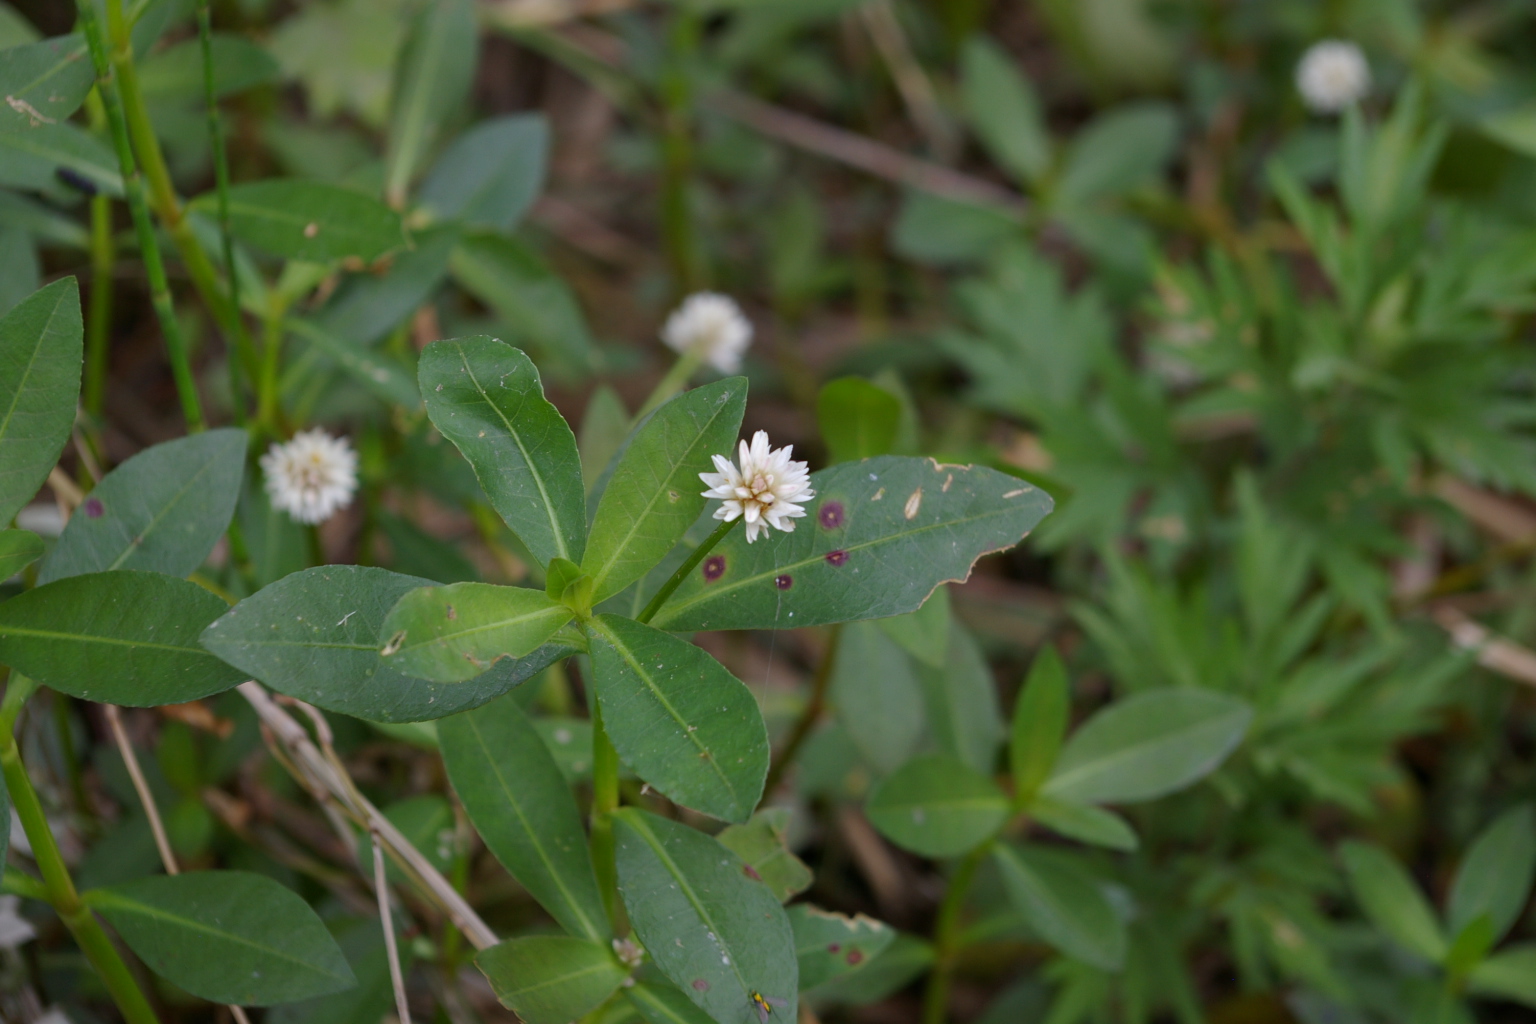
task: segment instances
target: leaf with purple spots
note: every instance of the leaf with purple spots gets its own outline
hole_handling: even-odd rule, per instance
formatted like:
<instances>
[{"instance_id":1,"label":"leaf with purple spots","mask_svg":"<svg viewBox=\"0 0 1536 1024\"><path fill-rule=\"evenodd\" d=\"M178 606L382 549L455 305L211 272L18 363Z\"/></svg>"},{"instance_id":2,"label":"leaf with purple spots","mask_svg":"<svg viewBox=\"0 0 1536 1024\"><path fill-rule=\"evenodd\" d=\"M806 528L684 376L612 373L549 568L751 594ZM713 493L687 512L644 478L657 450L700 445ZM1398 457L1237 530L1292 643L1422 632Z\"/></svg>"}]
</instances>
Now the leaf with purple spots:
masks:
<instances>
[{"instance_id":1,"label":"leaf with purple spots","mask_svg":"<svg viewBox=\"0 0 1536 1024\"><path fill-rule=\"evenodd\" d=\"M807 991L825 982L862 967L888 947L897 933L889 925L862 914L851 916L826 911L809 904L797 904L787 910L794 934L802 989Z\"/></svg>"}]
</instances>

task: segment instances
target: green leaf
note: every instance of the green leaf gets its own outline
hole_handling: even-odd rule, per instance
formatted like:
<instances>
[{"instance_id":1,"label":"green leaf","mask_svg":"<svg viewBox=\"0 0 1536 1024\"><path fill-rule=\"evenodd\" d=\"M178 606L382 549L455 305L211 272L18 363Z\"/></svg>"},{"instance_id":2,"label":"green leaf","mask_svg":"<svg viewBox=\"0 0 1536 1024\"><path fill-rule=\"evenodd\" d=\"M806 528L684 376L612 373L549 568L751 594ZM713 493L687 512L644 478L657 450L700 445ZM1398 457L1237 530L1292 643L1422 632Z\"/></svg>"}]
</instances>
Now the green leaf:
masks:
<instances>
[{"instance_id":1,"label":"green leaf","mask_svg":"<svg viewBox=\"0 0 1536 1024\"><path fill-rule=\"evenodd\" d=\"M951 604L948 587L940 585L918 610L907 614L877 620L876 624L882 632L921 664L934 668L944 668L948 657L951 627Z\"/></svg>"},{"instance_id":2,"label":"green leaf","mask_svg":"<svg viewBox=\"0 0 1536 1024\"><path fill-rule=\"evenodd\" d=\"M357 979L356 987L334 994L270 1009L263 1017L263 1024L378 1024L393 1011L394 1003L388 956L378 918L333 919L330 926ZM412 943L402 943L398 951L402 972L408 977L411 967ZM372 871L370 848L368 871Z\"/></svg>"},{"instance_id":3,"label":"green leaf","mask_svg":"<svg viewBox=\"0 0 1536 1024\"><path fill-rule=\"evenodd\" d=\"M758 705L750 690L703 650L675 636L620 616L600 615L588 621L594 687L608 735L619 755L640 777L678 804L731 822L748 820L761 797L769 762L769 738Z\"/></svg>"},{"instance_id":4,"label":"green leaf","mask_svg":"<svg viewBox=\"0 0 1536 1024\"><path fill-rule=\"evenodd\" d=\"M818 423L832 462L850 462L890 453L897 439L902 413L901 400L884 389L860 377L844 377L829 382L822 387L817 398Z\"/></svg>"},{"instance_id":5,"label":"green leaf","mask_svg":"<svg viewBox=\"0 0 1536 1024\"><path fill-rule=\"evenodd\" d=\"M139 452L106 475L75 513L39 570L39 584L86 573L135 568L183 578L201 566L229 525L241 491L248 437L243 429L219 429L169 441Z\"/></svg>"},{"instance_id":6,"label":"green leaf","mask_svg":"<svg viewBox=\"0 0 1536 1024\"><path fill-rule=\"evenodd\" d=\"M462 682L482 674L502 660L521 660L544 644L572 618L573 611L537 590L467 581L444 587L424 587L405 594L388 614L379 635L384 662L403 674L445 683Z\"/></svg>"},{"instance_id":7,"label":"green leaf","mask_svg":"<svg viewBox=\"0 0 1536 1024\"><path fill-rule=\"evenodd\" d=\"M153 54L139 67L140 87L146 98L153 100L194 100L203 98L205 85L201 39L191 38ZM215 96L221 98L278 80L280 72L279 63L263 48L243 35L215 32L210 37Z\"/></svg>"},{"instance_id":8,"label":"green leaf","mask_svg":"<svg viewBox=\"0 0 1536 1024\"><path fill-rule=\"evenodd\" d=\"M382 400L414 411L420 404L421 396L411 375L395 360L365 348L360 344L334 334L315 322L302 319L289 319L286 323L288 330L309 342L320 355L336 364L345 372Z\"/></svg>"},{"instance_id":9,"label":"green leaf","mask_svg":"<svg viewBox=\"0 0 1536 1024\"><path fill-rule=\"evenodd\" d=\"M1098 199L1123 195L1157 176L1172 154L1177 140L1178 120L1172 109L1163 103L1148 102L1124 105L1099 116L1073 139L1053 197L1055 205L1064 209L1079 206Z\"/></svg>"},{"instance_id":10,"label":"green leaf","mask_svg":"<svg viewBox=\"0 0 1536 1024\"><path fill-rule=\"evenodd\" d=\"M948 647L948 664L941 668L925 664L918 665L918 676L924 691L929 730L940 750L985 774L993 769L1004 731L1004 720L997 698L996 685L991 669L975 639L956 618L951 617Z\"/></svg>"},{"instance_id":11,"label":"green leaf","mask_svg":"<svg viewBox=\"0 0 1536 1024\"><path fill-rule=\"evenodd\" d=\"M1464 977L1485 958L1495 942L1492 919L1488 912L1484 912L1466 923L1454 937L1445 956L1442 967L1449 978L1458 980Z\"/></svg>"},{"instance_id":12,"label":"green leaf","mask_svg":"<svg viewBox=\"0 0 1536 1024\"><path fill-rule=\"evenodd\" d=\"M968 852L997 833L1010 816L1012 808L1005 794L989 779L961 761L945 755L932 755L912 759L875 787L865 806L865 813L875 828L897 845L925 856L939 858L956 856Z\"/></svg>"},{"instance_id":13,"label":"green leaf","mask_svg":"<svg viewBox=\"0 0 1536 1024\"><path fill-rule=\"evenodd\" d=\"M505 868L569 933L602 943L612 938L609 921L599 892L578 807L555 761L516 702L508 698L438 722L438 737L449 779L482 839Z\"/></svg>"},{"instance_id":14,"label":"green leaf","mask_svg":"<svg viewBox=\"0 0 1536 1024\"><path fill-rule=\"evenodd\" d=\"M786 913L767 887L749 877L744 864L716 841L684 825L629 808L614 812L616 856L620 891L635 932L662 972L719 1024L758 1024L751 996L754 991L791 1009L796 1002L798 969L793 935Z\"/></svg>"},{"instance_id":15,"label":"green leaf","mask_svg":"<svg viewBox=\"0 0 1536 1024\"><path fill-rule=\"evenodd\" d=\"M1492 926L1492 943L1501 939L1516 922L1528 899L1536 866L1536 810L1529 804L1520 804L1506 812L1478 836L1464 858L1452 883L1447 906L1449 929L1458 933L1477 917L1486 913Z\"/></svg>"},{"instance_id":16,"label":"green leaf","mask_svg":"<svg viewBox=\"0 0 1536 1024\"><path fill-rule=\"evenodd\" d=\"M1076 860L1057 851L1029 847L1000 845L993 853L1013 905L1041 938L1064 954L1104 970L1117 971L1125 958L1126 936L1124 924L1094 878L1080 867Z\"/></svg>"},{"instance_id":17,"label":"green leaf","mask_svg":"<svg viewBox=\"0 0 1536 1024\"><path fill-rule=\"evenodd\" d=\"M42 556L44 549L44 544L38 536L28 531L17 529L0 530L0 580L6 580L15 575Z\"/></svg>"},{"instance_id":18,"label":"green leaf","mask_svg":"<svg viewBox=\"0 0 1536 1024\"><path fill-rule=\"evenodd\" d=\"M406 243L400 215L377 200L349 188L325 182L291 179L273 179L235 185L228 190L229 230L238 239L280 257L324 264L353 256L368 263ZM217 216L217 194L209 192L192 200L191 209L213 216Z\"/></svg>"},{"instance_id":19,"label":"green leaf","mask_svg":"<svg viewBox=\"0 0 1536 1024\"><path fill-rule=\"evenodd\" d=\"M1433 911L1411 877L1395 859L1379 847L1356 842L1345 842L1340 852L1354 895L1367 917L1398 944L1433 963L1441 963L1447 951L1447 941Z\"/></svg>"},{"instance_id":20,"label":"green leaf","mask_svg":"<svg viewBox=\"0 0 1536 1024\"><path fill-rule=\"evenodd\" d=\"M991 39L977 35L968 41L961 55L961 100L967 120L994 160L1006 170L1026 181L1037 182L1050 170L1053 144L1042 113L1040 101L1029 81L1022 75L1011 57Z\"/></svg>"},{"instance_id":21,"label":"green leaf","mask_svg":"<svg viewBox=\"0 0 1536 1024\"><path fill-rule=\"evenodd\" d=\"M485 974L502 1005L515 1011L527 1024L567 1024L594 1009L616 991L630 973L607 945L571 936L539 935L511 939L477 953L474 963Z\"/></svg>"},{"instance_id":22,"label":"green leaf","mask_svg":"<svg viewBox=\"0 0 1536 1024\"><path fill-rule=\"evenodd\" d=\"M942 465L928 459L887 456L823 469L810 478L816 496L794 533L774 531L750 546L741 531L726 535L706 562L686 579L656 617L655 624L674 631L797 627L895 615L917 610L940 583L964 580L981 555L1012 547L1052 510L1052 500L1039 489L988 468Z\"/></svg>"},{"instance_id":23,"label":"green leaf","mask_svg":"<svg viewBox=\"0 0 1536 1024\"><path fill-rule=\"evenodd\" d=\"M788 808L775 807L759 811L746 824L728 826L716 836L717 841L738 855L752 872L769 888L782 903L809 887L814 877L810 869L787 847L786 832L791 814Z\"/></svg>"},{"instance_id":24,"label":"green leaf","mask_svg":"<svg viewBox=\"0 0 1536 1024\"><path fill-rule=\"evenodd\" d=\"M930 944L911 934L897 933L886 950L858 971L836 977L820 986L816 994L818 999L840 1004L862 1005L883 1000L910 984L933 966L936 958L935 950Z\"/></svg>"},{"instance_id":25,"label":"green leaf","mask_svg":"<svg viewBox=\"0 0 1536 1024\"><path fill-rule=\"evenodd\" d=\"M910 759L922 737L924 726L923 693L910 661L874 622L853 622L842 627L830 685L830 696L838 718L863 760L882 774L892 772Z\"/></svg>"},{"instance_id":26,"label":"green leaf","mask_svg":"<svg viewBox=\"0 0 1536 1024\"><path fill-rule=\"evenodd\" d=\"M1472 970L1467 979L1469 992L1486 997L1509 999L1536 1010L1536 943L1526 943L1509 947L1489 957Z\"/></svg>"},{"instance_id":27,"label":"green leaf","mask_svg":"<svg viewBox=\"0 0 1536 1024\"><path fill-rule=\"evenodd\" d=\"M211 655L198 644L198 634L228 608L222 600L194 583L161 574L123 570L69 577L26 592L0 604L0 661L48 686L81 699L138 707L181 703L218 693L237 685L247 677Z\"/></svg>"},{"instance_id":28,"label":"green leaf","mask_svg":"<svg viewBox=\"0 0 1536 1024\"><path fill-rule=\"evenodd\" d=\"M712 1024L713 1019L692 1002L681 991L659 979L654 979L649 983L641 983L626 989L625 994L631 1005L647 1024Z\"/></svg>"},{"instance_id":29,"label":"green leaf","mask_svg":"<svg viewBox=\"0 0 1536 1024\"><path fill-rule=\"evenodd\" d=\"M350 342L352 346L371 346L427 302L447 276L449 258L461 235L458 227L447 225L413 232L409 249L393 255L384 274L370 271L347 275L333 296L311 321L338 342Z\"/></svg>"},{"instance_id":30,"label":"green leaf","mask_svg":"<svg viewBox=\"0 0 1536 1024\"><path fill-rule=\"evenodd\" d=\"M617 392L607 385L599 385L591 394L578 433L578 442L583 470L583 483L589 494L613 459L623 448L630 431L631 416Z\"/></svg>"},{"instance_id":31,"label":"green leaf","mask_svg":"<svg viewBox=\"0 0 1536 1024\"><path fill-rule=\"evenodd\" d=\"M543 357L555 359L569 369L586 369L591 361L593 344L587 325L569 285L525 242L498 234L472 234L464 239L451 256L450 267L453 276L464 289L486 304L513 334L513 341L531 346Z\"/></svg>"},{"instance_id":32,"label":"green leaf","mask_svg":"<svg viewBox=\"0 0 1536 1024\"><path fill-rule=\"evenodd\" d=\"M746 403L747 379L733 377L683 393L659 408L639 429L618 458L596 510L582 567L595 581L594 602L601 602L642 577L678 543L706 506L699 474L712 470L711 455L730 453L738 434Z\"/></svg>"},{"instance_id":33,"label":"green leaf","mask_svg":"<svg viewBox=\"0 0 1536 1024\"><path fill-rule=\"evenodd\" d=\"M443 123L467 101L478 58L478 43L473 0L440 0L423 6L410 32L396 68L396 85L386 153L386 195L403 198L412 178Z\"/></svg>"},{"instance_id":34,"label":"green leaf","mask_svg":"<svg viewBox=\"0 0 1536 1024\"><path fill-rule=\"evenodd\" d=\"M21 133L39 125L65 121L79 108L94 83L94 69L82 35L72 34L11 47L0 52L0 93L6 100L0 108L0 133Z\"/></svg>"},{"instance_id":35,"label":"green leaf","mask_svg":"<svg viewBox=\"0 0 1536 1024\"><path fill-rule=\"evenodd\" d=\"M174 876L154 876L84 893L87 904L106 918L132 950L157 973L188 992L214 1002L248 1006L263 1006L305 999L345 989L356 984L351 967L317 915L300 897L269 877L239 871L197 871Z\"/></svg>"},{"instance_id":36,"label":"green leaf","mask_svg":"<svg viewBox=\"0 0 1536 1024\"><path fill-rule=\"evenodd\" d=\"M1119 701L1094 716L1071 737L1056 763L1054 774L1040 791L1048 796L1075 803L1130 803L1150 800L1183 789L1213 771L1240 743L1253 716L1249 706L1236 698L1207 690L1172 688L1141 693Z\"/></svg>"},{"instance_id":37,"label":"green leaf","mask_svg":"<svg viewBox=\"0 0 1536 1024\"><path fill-rule=\"evenodd\" d=\"M537 369L523 352L494 339L481 336L435 342L423 351L417 373L432 423L465 454L492 505L542 565L556 556L579 562L585 548L586 510L580 464L573 432L544 394Z\"/></svg>"},{"instance_id":38,"label":"green leaf","mask_svg":"<svg viewBox=\"0 0 1536 1024\"><path fill-rule=\"evenodd\" d=\"M896 935L896 931L884 923L861 914L852 917L826 911L809 904L801 903L789 908L788 915L793 930L799 967L800 988L807 991L835 977L840 977L866 965L888 947Z\"/></svg>"},{"instance_id":39,"label":"green leaf","mask_svg":"<svg viewBox=\"0 0 1536 1024\"><path fill-rule=\"evenodd\" d=\"M549 126L543 114L520 114L485 120L459 137L440 156L420 189L420 203L438 218L503 232L513 229L543 189L549 153Z\"/></svg>"},{"instance_id":40,"label":"green leaf","mask_svg":"<svg viewBox=\"0 0 1536 1024\"><path fill-rule=\"evenodd\" d=\"M442 684L405 676L378 656L378 638L387 613L404 594L434 582L373 567L335 565L312 568L287 576L237 604L202 634L202 644L231 665L278 691L332 711L375 722L413 722L441 718L488 702L573 652L553 642L517 662L503 662L469 682Z\"/></svg>"},{"instance_id":41,"label":"green leaf","mask_svg":"<svg viewBox=\"0 0 1536 1024\"><path fill-rule=\"evenodd\" d=\"M16 131L0 131L0 185L49 193L60 189L59 170L66 170L87 181L99 191L119 198L124 193L117 158L100 138L68 122L46 123Z\"/></svg>"},{"instance_id":42,"label":"green leaf","mask_svg":"<svg viewBox=\"0 0 1536 1024\"><path fill-rule=\"evenodd\" d=\"M1027 804L1025 809L1030 818L1061 835L1089 844L1127 851L1136 849L1139 844L1137 836L1124 819L1110 811L1092 805L1071 803L1040 797Z\"/></svg>"},{"instance_id":43,"label":"green leaf","mask_svg":"<svg viewBox=\"0 0 1536 1024\"><path fill-rule=\"evenodd\" d=\"M68 439L75 419L83 359L83 330L77 284L73 277L60 280L33 294L0 319L0 525L8 524L44 483Z\"/></svg>"},{"instance_id":44,"label":"green leaf","mask_svg":"<svg viewBox=\"0 0 1536 1024\"><path fill-rule=\"evenodd\" d=\"M1005 208L937 196L922 191L910 190L905 193L893 232L893 243L898 253L921 264L939 267L957 266L979 262L987 257L1003 243L1026 238L1020 216Z\"/></svg>"},{"instance_id":45,"label":"green leaf","mask_svg":"<svg viewBox=\"0 0 1536 1024\"><path fill-rule=\"evenodd\" d=\"M1063 663L1053 646L1047 646L1037 656L1017 700L1012 725L1010 752L1016 799L1022 802L1030 800L1050 776L1066 734L1070 710L1070 688Z\"/></svg>"}]
</instances>

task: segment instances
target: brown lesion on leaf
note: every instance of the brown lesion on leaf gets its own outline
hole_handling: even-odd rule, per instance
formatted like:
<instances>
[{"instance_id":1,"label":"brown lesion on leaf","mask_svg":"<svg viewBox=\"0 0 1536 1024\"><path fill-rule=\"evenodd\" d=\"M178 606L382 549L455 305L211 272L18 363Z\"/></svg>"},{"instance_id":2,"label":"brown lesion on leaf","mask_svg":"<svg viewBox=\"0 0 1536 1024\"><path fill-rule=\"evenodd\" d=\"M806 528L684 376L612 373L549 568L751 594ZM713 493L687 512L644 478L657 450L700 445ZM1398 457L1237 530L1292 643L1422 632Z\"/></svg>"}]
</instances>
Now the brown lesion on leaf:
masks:
<instances>
[{"instance_id":1,"label":"brown lesion on leaf","mask_svg":"<svg viewBox=\"0 0 1536 1024\"><path fill-rule=\"evenodd\" d=\"M407 634L405 630L400 630L395 633L385 644L381 649L380 654L385 657L391 656L398 652L405 642Z\"/></svg>"},{"instance_id":2,"label":"brown lesion on leaf","mask_svg":"<svg viewBox=\"0 0 1536 1024\"><path fill-rule=\"evenodd\" d=\"M445 612L447 620L452 621L457 620L457 613L455 607L450 604L445 606Z\"/></svg>"},{"instance_id":3,"label":"brown lesion on leaf","mask_svg":"<svg viewBox=\"0 0 1536 1024\"><path fill-rule=\"evenodd\" d=\"M922 499L922 488L918 487L909 497L906 502L904 508L904 517L909 521L915 518L919 511Z\"/></svg>"}]
</instances>

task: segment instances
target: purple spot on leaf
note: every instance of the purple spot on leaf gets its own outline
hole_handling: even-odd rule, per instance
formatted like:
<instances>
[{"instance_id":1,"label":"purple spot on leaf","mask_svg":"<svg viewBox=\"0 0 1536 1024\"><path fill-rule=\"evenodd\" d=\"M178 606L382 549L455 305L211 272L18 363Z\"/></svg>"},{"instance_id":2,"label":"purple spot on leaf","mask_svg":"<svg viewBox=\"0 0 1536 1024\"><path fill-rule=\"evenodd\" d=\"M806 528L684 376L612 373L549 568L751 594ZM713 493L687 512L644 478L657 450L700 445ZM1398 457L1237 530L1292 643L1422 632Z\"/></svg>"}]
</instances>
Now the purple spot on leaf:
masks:
<instances>
[{"instance_id":1,"label":"purple spot on leaf","mask_svg":"<svg viewBox=\"0 0 1536 1024\"><path fill-rule=\"evenodd\" d=\"M864 955L858 948L851 948L847 954L846 958L846 962L851 965L857 965L863 961Z\"/></svg>"},{"instance_id":2,"label":"purple spot on leaf","mask_svg":"<svg viewBox=\"0 0 1536 1024\"><path fill-rule=\"evenodd\" d=\"M756 881L762 881L760 874L750 865L743 865L744 874Z\"/></svg>"},{"instance_id":3,"label":"purple spot on leaf","mask_svg":"<svg viewBox=\"0 0 1536 1024\"><path fill-rule=\"evenodd\" d=\"M836 954L842 949L839 943L831 943L827 948L829 953Z\"/></svg>"},{"instance_id":4,"label":"purple spot on leaf","mask_svg":"<svg viewBox=\"0 0 1536 1024\"><path fill-rule=\"evenodd\" d=\"M826 554L825 559L828 564L834 567L840 567L846 563L848 559L848 552L844 550L835 550Z\"/></svg>"},{"instance_id":5,"label":"purple spot on leaf","mask_svg":"<svg viewBox=\"0 0 1536 1024\"><path fill-rule=\"evenodd\" d=\"M792 576L785 574L776 577L775 582L776 587L782 591L790 589L793 584Z\"/></svg>"},{"instance_id":6,"label":"purple spot on leaf","mask_svg":"<svg viewBox=\"0 0 1536 1024\"><path fill-rule=\"evenodd\" d=\"M828 501L823 504L817 514L820 525L827 529L833 529L843 525L845 518L845 511L842 502Z\"/></svg>"},{"instance_id":7,"label":"purple spot on leaf","mask_svg":"<svg viewBox=\"0 0 1536 1024\"><path fill-rule=\"evenodd\" d=\"M696 991L703 992L708 991L710 987L708 982L701 978L699 979L695 979L691 984Z\"/></svg>"},{"instance_id":8,"label":"purple spot on leaf","mask_svg":"<svg viewBox=\"0 0 1536 1024\"><path fill-rule=\"evenodd\" d=\"M94 497L86 499L83 509L88 517L93 518L100 518L104 513L104 507L101 501Z\"/></svg>"},{"instance_id":9,"label":"purple spot on leaf","mask_svg":"<svg viewBox=\"0 0 1536 1024\"><path fill-rule=\"evenodd\" d=\"M722 577L726 567L726 558L722 555L713 555L706 559L703 566L703 576L706 581L712 582Z\"/></svg>"}]
</instances>

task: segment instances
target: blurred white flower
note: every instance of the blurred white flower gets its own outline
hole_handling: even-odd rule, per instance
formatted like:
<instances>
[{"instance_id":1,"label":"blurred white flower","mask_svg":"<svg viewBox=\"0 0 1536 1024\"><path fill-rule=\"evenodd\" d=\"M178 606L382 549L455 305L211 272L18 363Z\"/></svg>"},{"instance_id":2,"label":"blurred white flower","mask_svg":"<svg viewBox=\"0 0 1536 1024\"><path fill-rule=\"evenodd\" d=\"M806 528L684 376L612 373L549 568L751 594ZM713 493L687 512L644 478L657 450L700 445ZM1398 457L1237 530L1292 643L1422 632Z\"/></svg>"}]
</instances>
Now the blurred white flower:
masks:
<instances>
[{"instance_id":1,"label":"blurred white flower","mask_svg":"<svg viewBox=\"0 0 1536 1024\"><path fill-rule=\"evenodd\" d=\"M721 454L712 456L718 473L701 473L699 478L710 487L702 496L723 500L723 504L715 513L714 518L730 522L741 516L745 520L747 542L751 543L771 526L785 532L794 532L793 520L806 514L800 504L816 496L809 486L808 466L805 462L791 461L792 445L770 450L767 432L757 431L750 445L744 441L739 444L740 469Z\"/></svg>"},{"instance_id":2,"label":"blurred white flower","mask_svg":"<svg viewBox=\"0 0 1536 1024\"><path fill-rule=\"evenodd\" d=\"M13 895L0 896L0 949L13 949L35 938L36 934L33 924L19 913L20 898Z\"/></svg>"},{"instance_id":3,"label":"blurred white flower","mask_svg":"<svg viewBox=\"0 0 1536 1024\"><path fill-rule=\"evenodd\" d=\"M63 1010L56 1008L52 1008L36 1020L35 1024L72 1024L70 1018L65 1014Z\"/></svg>"},{"instance_id":4,"label":"blurred white flower","mask_svg":"<svg viewBox=\"0 0 1536 1024\"><path fill-rule=\"evenodd\" d=\"M700 292L690 296L669 317L661 330L661 338L670 347L680 353L694 353L722 373L733 373L739 370L743 354L751 342L754 329L735 301L728 296L711 292Z\"/></svg>"},{"instance_id":5,"label":"blurred white flower","mask_svg":"<svg viewBox=\"0 0 1536 1024\"><path fill-rule=\"evenodd\" d=\"M349 504L357 487L357 455L346 438L334 438L319 428L297 434L286 444L273 444L259 462L265 475L265 486L274 508L284 511L300 523L318 524Z\"/></svg>"},{"instance_id":6,"label":"blurred white flower","mask_svg":"<svg viewBox=\"0 0 1536 1024\"><path fill-rule=\"evenodd\" d=\"M1305 103L1312 111L1322 114L1337 113L1364 98L1369 90L1371 82L1370 69L1363 52L1352 42L1337 40L1325 40L1314 44L1304 53L1296 68L1296 85Z\"/></svg>"}]
</instances>

